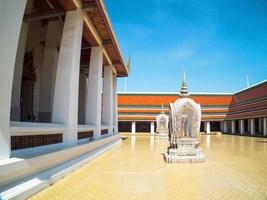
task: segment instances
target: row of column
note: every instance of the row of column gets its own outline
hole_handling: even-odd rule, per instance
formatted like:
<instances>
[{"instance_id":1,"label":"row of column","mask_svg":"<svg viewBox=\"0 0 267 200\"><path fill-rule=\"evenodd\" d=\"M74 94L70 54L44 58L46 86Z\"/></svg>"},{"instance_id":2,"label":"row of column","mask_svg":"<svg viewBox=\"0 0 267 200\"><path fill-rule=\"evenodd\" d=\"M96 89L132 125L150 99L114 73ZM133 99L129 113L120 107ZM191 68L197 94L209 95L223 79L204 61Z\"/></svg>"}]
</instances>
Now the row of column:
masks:
<instances>
[{"instance_id":1,"label":"row of column","mask_svg":"<svg viewBox=\"0 0 267 200\"><path fill-rule=\"evenodd\" d=\"M205 121L204 124L204 130L206 133L210 133L210 123L209 121ZM153 134L155 133L155 123L156 122L152 121L150 123L150 133ZM134 134L136 133L136 123L134 120L131 125L131 133Z\"/></svg>"},{"instance_id":2,"label":"row of column","mask_svg":"<svg viewBox=\"0 0 267 200\"><path fill-rule=\"evenodd\" d=\"M265 118L260 118L263 120L259 120L259 125L258 123L259 129L259 131L263 133L263 136L267 136L267 117L263 117ZM255 135L256 133L256 128L255 119L248 119L248 131L251 135ZM239 125L238 129L240 134L245 134L245 120L243 119L239 120L237 121L239 121L238 125ZM237 132L236 121L237 120L231 120L230 123L230 133L234 134L235 133ZM223 132L229 132L228 129L228 125L227 121L224 121L223 124Z\"/></svg>"},{"instance_id":3,"label":"row of column","mask_svg":"<svg viewBox=\"0 0 267 200\"><path fill-rule=\"evenodd\" d=\"M155 132L155 123L156 122L152 121L150 123L150 134L154 134ZM134 121L132 121L131 128L131 133L134 134L136 133L136 122Z\"/></svg>"},{"instance_id":4,"label":"row of column","mask_svg":"<svg viewBox=\"0 0 267 200\"><path fill-rule=\"evenodd\" d=\"M72 145L77 143L78 122L78 106L80 67L80 57L82 40L83 26L83 13L78 9L77 11L71 11L66 14L58 58L53 100L52 123L61 123L66 126L66 130L63 135L63 142L67 145ZM16 1L2 0L0 8L0 46L5 48L0 54L0 92L1 96L0 103L1 110L0 115L0 144L1 148L0 155L0 159L8 158L10 154L10 119L11 95L14 69L21 25L23 18L26 0ZM101 125L108 126L109 133L118 131L117 124L117 83L116 76L113 75L113 66L104 66L104 81L102 81L103 57L103 46L91 48L91 55L86 96L85 113L85 124L94 126L96 130L94 136L98 139L101 135ZM102 95L102 87L103 89L103 98ZM50 55L43 55L46 57Z\"/></svg>"},{"instance_id":5,"label":"row of column","mask_svg":"<svg viewBox=\"0 0 267 200\"><path fill-rule=\"evenodd\" d=\"M83 14L80 10L68 12L66 15L61 42L61 46L59 54L54 93L52 120L53 123L62 123L66 125L66 131L63 138L65 144L70 145L77 143L78 121L78 107L80 107L80 111L84 112L85 122L86 125L91 125L95 127L94 138L101 138L101 126L104 125L108 127L108 133L112 133L114 125L115 118L114 120L113 109L116 113L116 107L117 103L116 99L116 77L113 76L113 66L104 66L104 72L103 71L103 47L101 46L91 48L90 65L89 63L88 80L87 87L82 86L82 89L87 90L84 94L87 95L82 97L85 102L82 106L78 106L79 88L79 84L85 84L84 76L80 82L80 58L83 27ZM104 73L104 79L102 82L102 74ZM102 94L102 88L103 90L103 97Z\"/></svg>"},{"instance_id":6,"label":"row of column","mask_svg":"<svg viewBox=\"0 0 267 200\"><path fill-rule=\"evenodd\" d=\"M226 133L229 132L228 128L230 128L230 132L233 133L237 133L236 120L230 120L232 121L222 121L221 124L221 131ZM259 120L259 126L260 132L262 132L264 136L267 136L267 117L263 118L261 119L263 120ZM255 119L249 119L248 124L248 128L251 135L255 135ZM242 120L239 120L239 129L240 134L244 134L245 132L245 123L244 119L240 119ZM209 121L204 121L204 132L208 134L211 132L210 123ZM227 123L228 123L230 122L230 127L228 127ZM262 126L262 131L261 129Z\"/></svg>"},{"instance_id":7,"label":"row of column","mask_svg":"<svg viewBox=\"0 0 267 200\"><path fill-rule=\"evenodd\" d=\"M259 120L259 127L262 127L262 130L259 130L263 132L263 136L267 136L267 117L264 118L261 118L264 120ZM249 119L249 123L248 125L250 134L253 135L255 135L255 119ZM241 120L239 120L239 130L240 134L244 134L245 132L245 123L243 119ZM204 121L204 132L208 134L211 132L210 122L208 121ZM221 121L221 131L224 132L229 132L228 129L227 121ZM231 128L230 132L232 133L236 133L237 129L236 128L235 120L233 120L232 119L230 128ZM155 122L151 121L153 122L150 122L150 133L153 134L154 134L155 130ZM134 134L136 133L136 122L133 121L131 125L131 133Z\"/></svg>"}]
</instances>

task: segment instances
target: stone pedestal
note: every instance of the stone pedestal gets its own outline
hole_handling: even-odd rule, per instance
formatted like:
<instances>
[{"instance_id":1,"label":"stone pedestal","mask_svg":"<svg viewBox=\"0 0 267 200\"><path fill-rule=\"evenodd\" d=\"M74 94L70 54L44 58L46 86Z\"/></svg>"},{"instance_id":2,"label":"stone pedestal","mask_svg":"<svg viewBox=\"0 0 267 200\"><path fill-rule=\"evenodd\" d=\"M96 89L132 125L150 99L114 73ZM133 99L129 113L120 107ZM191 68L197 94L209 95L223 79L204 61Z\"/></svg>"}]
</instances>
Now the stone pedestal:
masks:
<instances>
[{"instance_id":1,"label":"stone pedestal","mask_svg":"<svg viewBox=\"0 0 267 200\"><path fill-rule=\"evenodd\" d=\"M199 149L199 144L200 144L199 140L194 138L185 138L178 140L177 147L172 147L167 150L167 154L165 155L166 161L166 162L171 163L194 163L203 162L205 161L205 157L200 148Z\"/></svg>"},{"instance_id":2,"label":"stone pedestal","mask_svg":"<svg viewBox=\"0 0 267 200\"><path fill-rule=\"evenodd\" d=\"M168 139L169 135L169 133L167 132L160 132L156 134L155 139Z\"/></svg>"}]
</instances>

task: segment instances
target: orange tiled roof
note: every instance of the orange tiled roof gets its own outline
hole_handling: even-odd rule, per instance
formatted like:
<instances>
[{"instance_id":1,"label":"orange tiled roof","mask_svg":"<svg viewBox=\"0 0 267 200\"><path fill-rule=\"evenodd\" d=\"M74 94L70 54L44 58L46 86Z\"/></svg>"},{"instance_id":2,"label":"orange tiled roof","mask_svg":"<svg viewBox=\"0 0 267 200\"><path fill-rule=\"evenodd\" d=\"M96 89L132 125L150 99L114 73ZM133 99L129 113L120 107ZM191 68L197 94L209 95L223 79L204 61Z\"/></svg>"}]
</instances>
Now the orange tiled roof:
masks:
<instances>
[{"instance_id":1,"label":"orange tiled roof","mask_svg":"<svg viewBox=\"0 0 267 200\"><path fill-rule=\"evenodd\" d=\"M118 109L118 112L121 113L157 113L157 114L161 113L161 109ZM201 109L202 112L207 113L216 113L214 112L220 113L224 112L224 113L228 112L228 109L208 109L210 110L205 109ZM164 109L164 112L167 113L169 112L168 109Z\"/></svg>"},{"instance_id":2,"label":"orange tiled roof","mask_svg":"<svg viewBox=\"0 0 267 200\"><path fill-rule=\"evenodd\" d=\"M156 105L158 106L163 104L165 105L169 105L169 103L174 102L179 98L178 95L128 95L119 95L118 98L118 105ZM215 96L216 95L208 96L195 95L190 97L191 98L202 105L225 105L227 106L231 104L232 100L232 96L227 95L223 96L219 95Z\"/></svg>"}]
</instances>

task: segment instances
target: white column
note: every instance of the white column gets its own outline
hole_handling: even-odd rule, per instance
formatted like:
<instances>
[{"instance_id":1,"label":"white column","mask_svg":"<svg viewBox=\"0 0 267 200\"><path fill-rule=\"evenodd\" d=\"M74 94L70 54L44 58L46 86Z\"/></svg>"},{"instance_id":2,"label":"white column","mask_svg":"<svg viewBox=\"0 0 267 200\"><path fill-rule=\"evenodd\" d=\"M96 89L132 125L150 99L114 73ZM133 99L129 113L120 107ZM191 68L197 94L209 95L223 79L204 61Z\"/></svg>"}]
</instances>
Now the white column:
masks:
<instances>
[{"instance_id":1,"label":"white column","mask_svg":"<svg viewBox=\"0 0 267 200\"><path fill-rule=\"evenodd\" d=\"M267 117L264 117L263 120L263 135L266 136L267 136Z\"/></svg>"},{"instance_id":2,"label":"white column","mask_svg":"<svg viewBox=\"0 0 267 200\"><path fill-rule=\"evenodd\" d=\"M136 133L136 122L132 122L132 128L131 133L134 134Z\"/></svg>"},{"instance_id":3,"label":"white column","mask_svg":"<svg viewBox=\"0 0 267 200\"><path fill-rule=\"evenodd\" d=\"M231 123L231 133L234 134L236 132L235 121L236 120L232 120Z\"/></svg>"},{"instance_id":4,"label":"white column","mask_svg":"<svg viewBox=\"0 0 267 200\"><path fill-rule=\"evenodd\" d=\"M155 133L155 122L153 121L151 121L150 128L150 133L153 134Z\"/></svg>"},{"instance_id":5,"label":"white column","mask_svg":"<svg viewBox=\"0 0 267 200\"><path fill-rule=\"evenodd\" d=\"M94 136L96 138L100 138L101 136L101 101L102 79L103 57L103 48L101 47L92 47L91 50L90 65L89 69L88 86L87 96L86 113L86 124L91 125L95 125L96 129Z\"/></svg>"},{"instance_id":6,"label":"white column","mask_svg":"<svg viewBox=\"0 0 267 200\"><path fill-rule=\"evenodd\" d=\"M118 111L117 96L117 79L116 74L113 78L113 121L114 129L114 133L118 133Z\"/></svg>"},{"instance_id":7,"label":"white column","mask_svg":"<svg viewBox=\"0 0 267 200\"><path fill-rule=\"evenodd\" d=\"M79 81L79 96L78 113L78 123L81 124L85 124L85 111L86 107L87 87L87 79L86 74L82 71L81 70Z\"/></svg>"},{"instance_id":8,"label":"white column","mask_svg":"<svg viewBox=\"0 0 267 200\"><path fill-rule=\"evenodd\" d=\"M250 119L250 131L251 135L255 135L255 120L254 119Z\"/></svg>"},{"instance_id":9,"label":"white column","mask_svg":"<svg viewBox=\"0 0 267 200\"><path fill-rule=\"evenodd\" d=\"M209 134L210 132L210 123L211 122L208 121L204 122L204 127L205 133Z\"/></svg>"},{"instance_id":10,"label":"white column","mask_svg":"<svg viewBox=\"0 0 267 200\"><path fill-rule=\"evenodd\" d=\"M223 121L223 132L226 133L227 133L227 121Z\"/></svg>"},{"instance_id":11,"label":"white column","mask_svg":"<svg viewBox=\"0 0 267 200\"><path fill-rule=\"evenodd\" d=\"M0 92L1 96L0 101L0 148L1 146L0 155L0 159L9 158L10 152L10 118L11 98L13 77L15 65L16 55L19 39L20 31L26 4L26 0L15 1L5 0L1 0L0 3Z\"/></svg>"},{"instance_id":12,"label":"white column","mask_svg":"<svg viewBox=\"0 0 267 200\"><path fill-rule=\"evenodd\" d=\"M239 123L240 129L239 127L240 133L240 134L244 134L245 132L245 131L244 127L245 129L244 124L244 120L240 120Z\"/></svg>"},{"instance_id":13,"label":"white column","mask_svg":"<svg viewBox=\"0 0 267 200\"><path fill-rule=\"evenodd\" d=\"M104 69L103 91L103 107L102 120L102 124L104 125L108 125L109 127L110 128L108 130L110 135L113 131L113 91L113 66L105 66Z\"/></svg>"},{"instance_id":14,"label":"white column","mask_svg":"<svg viewBox=\"0 0 267 200\"><path fill-rule=\"evenodd\" d=\"M82 40L83 22L83 14L79 11L71 11L67 12L65 20L59 56L58 67L56 78L55 92L54 97L53 114L52 121L58 123L64 123L67 129L64 133L64 144L71 145L77 143L77 131L78 109L78 87L79 83L80 61L81 44Z\"/></svg>"},{"instance_id":15,"label":"white column","mask_svg":"<svg viewBox=\"0 0 267 200\"><path fill-rule=\"evenodd\" d=\"M48 23L45 44L42 67L40 85L40 94L38 120L42 122L51 122L53 106L54 91L58 60L59 53L58 52L58 45L60 44L60 40L62 31L62 22L60 21L52 21Z\"/></svg>"}]
</instances>

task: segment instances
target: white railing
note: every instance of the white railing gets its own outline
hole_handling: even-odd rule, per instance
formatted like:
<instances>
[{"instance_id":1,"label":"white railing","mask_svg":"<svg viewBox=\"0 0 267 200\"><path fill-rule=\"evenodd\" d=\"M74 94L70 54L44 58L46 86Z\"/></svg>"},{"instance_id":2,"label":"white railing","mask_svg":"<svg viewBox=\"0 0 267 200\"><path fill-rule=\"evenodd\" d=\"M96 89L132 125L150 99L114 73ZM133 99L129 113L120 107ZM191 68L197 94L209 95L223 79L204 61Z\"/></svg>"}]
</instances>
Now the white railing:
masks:
<instances>
[{"instance_id":1,"label":"white railing","mask_svg":"<svg viewBox=\"0 0 267 200\"><path fill-rule=\"evenodd\" d=\"M65 125L63 124L44 123L30 122L10 122L10 128L11 136L19 136L38 135L44 135L64 133L66 129Z\"/></svg>"},{"instance_id":2,"label":"white railing","mask_svg":"<svg viewBox=\"0 0 267 200\"><path fill-rule=\"evenodd\" d=\"M96 130L96 126L94 125L78 125L78 132L94 131Z\"/></svg>"}]
</instances>

